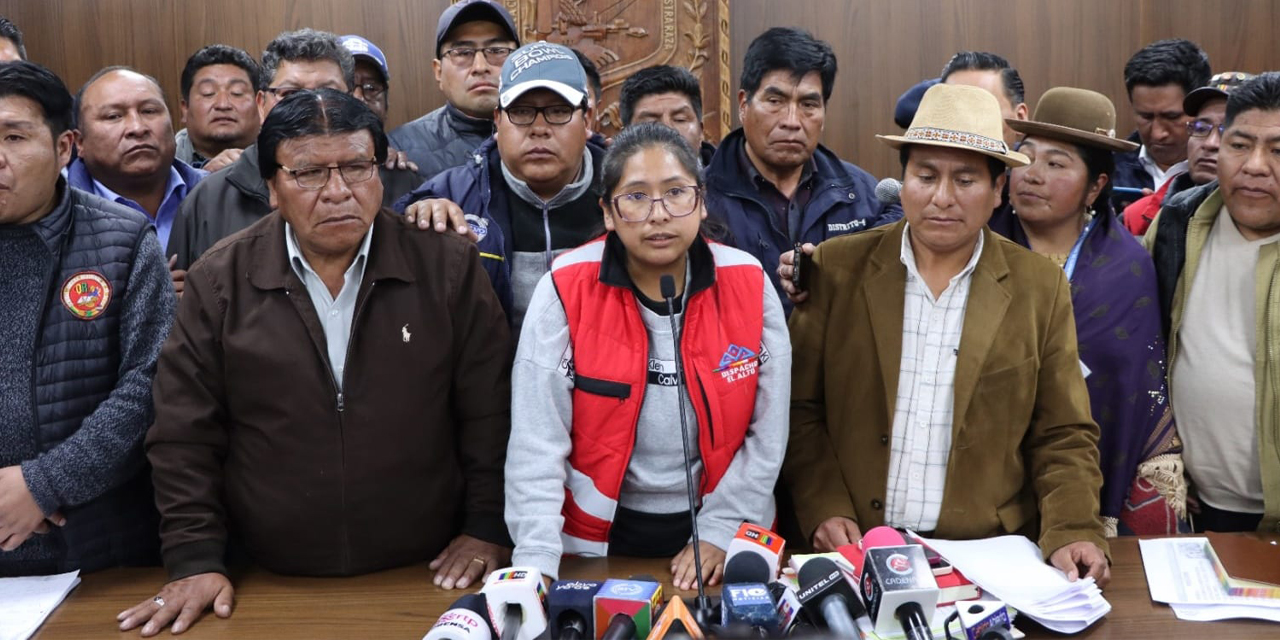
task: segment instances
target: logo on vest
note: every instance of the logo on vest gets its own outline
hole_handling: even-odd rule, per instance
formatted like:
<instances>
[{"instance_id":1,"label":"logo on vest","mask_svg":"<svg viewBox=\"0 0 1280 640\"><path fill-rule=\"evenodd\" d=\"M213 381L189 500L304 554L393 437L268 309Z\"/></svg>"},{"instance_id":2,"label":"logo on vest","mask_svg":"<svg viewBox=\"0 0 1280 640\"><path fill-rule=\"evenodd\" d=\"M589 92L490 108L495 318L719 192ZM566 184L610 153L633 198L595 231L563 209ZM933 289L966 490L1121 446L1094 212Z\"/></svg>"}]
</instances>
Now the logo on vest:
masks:
<instances>
[{"instance_id":1,"label":"logo on vest","mask_svg":"<svg viewBox=\"0 0 1280 640\"><path fill-rule=\"evenodd\" d=\"M91 320L101 315L109 304L112 292L110 284L107 279L98 273L86 271L74 274L62 286L61 299L65 308L75 316L84 320Z\"/></svg>"},{"instance_id":2,"label":"logo on vest","mask_svg":"<svg viewBox=\"0 0 1280 640\"><path fill-rule=\"evenodd\" d=\"M734 382L756 374L761 363L760 355L749 349L731 343L722 357L718 368L714 369L714 373L719 373L725 382Z\"/></svg>"}]
</instances>

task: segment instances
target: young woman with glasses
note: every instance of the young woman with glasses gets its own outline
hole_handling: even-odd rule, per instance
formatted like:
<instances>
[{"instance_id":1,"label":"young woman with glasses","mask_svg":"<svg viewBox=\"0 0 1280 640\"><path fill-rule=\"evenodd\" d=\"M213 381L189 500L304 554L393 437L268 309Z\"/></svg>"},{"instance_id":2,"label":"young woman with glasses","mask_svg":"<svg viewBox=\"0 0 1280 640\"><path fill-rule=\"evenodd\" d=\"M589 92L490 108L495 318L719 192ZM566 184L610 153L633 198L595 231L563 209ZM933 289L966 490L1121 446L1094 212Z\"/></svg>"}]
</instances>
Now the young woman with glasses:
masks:
<instances>
[{"instance_id":1,"label":"young woman with glasses","mask_svg":"<svg viewBox=\"0 0 1280 640\"><path fill-rule=\"evenodd\" d=\"M677 131L648 122L624 129L615 139L603 163L605 235L558 258L537 286L524 322L513 372L512 429L505 472L506 518L516 546L513 564L538 567L546 576L557 576L561 555L670 557L675 586L693 589L696 556L710 585L720 582L727 545L743 520L770 527L774 521L773 490L786 447L791 354L781 303L758 262L746 253L704 240L701 228L706 217L696 156ZM695 501L701 542L695 555L691 535L690 499ZM662 279L671 276L675 295L665 300ZM687 421L687 438L682 435L682 409Z\"/></svg>"}]
</instances>

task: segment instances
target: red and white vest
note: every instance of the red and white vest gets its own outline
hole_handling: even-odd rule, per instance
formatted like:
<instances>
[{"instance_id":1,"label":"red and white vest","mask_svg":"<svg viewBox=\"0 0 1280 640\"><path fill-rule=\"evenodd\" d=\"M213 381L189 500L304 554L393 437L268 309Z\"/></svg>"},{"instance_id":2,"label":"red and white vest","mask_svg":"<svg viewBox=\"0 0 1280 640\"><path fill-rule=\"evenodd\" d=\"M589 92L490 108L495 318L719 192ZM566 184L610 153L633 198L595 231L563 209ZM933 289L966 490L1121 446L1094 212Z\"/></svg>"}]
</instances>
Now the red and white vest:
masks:
<instances>
[{"instance_id":1,"label":"red and white vest","mask_svg":"<svg viewBox=\"0 0 1280 640\"><path fill-rule=\"evenodd\" d=\"M568 554L602 556L607 554L609 535L624 477L634 448L638 420L646 389L649 352L648 336L634 292L629 288L600 281L601 264L607 251L605 240L597 240L561 256L553 265L552 278L567 316L573 355L572 449L568 459L564 506L563 551ZM744 440L753 414L762 347L764 274L757 261L746 252L708 242L714 265L714 283L707 289L687 292L680 349L693 411L703 469L700 496L715 489Z\"/></svg>"}]
</instances>

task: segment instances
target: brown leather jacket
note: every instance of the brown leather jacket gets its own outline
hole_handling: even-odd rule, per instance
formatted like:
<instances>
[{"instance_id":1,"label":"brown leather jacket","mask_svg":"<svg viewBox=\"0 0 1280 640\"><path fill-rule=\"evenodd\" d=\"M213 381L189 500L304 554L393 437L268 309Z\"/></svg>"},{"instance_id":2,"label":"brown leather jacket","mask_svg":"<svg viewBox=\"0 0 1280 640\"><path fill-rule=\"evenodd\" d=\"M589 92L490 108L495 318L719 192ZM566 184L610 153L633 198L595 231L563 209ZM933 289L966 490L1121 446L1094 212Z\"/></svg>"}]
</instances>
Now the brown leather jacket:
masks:
<instances>
[{"instance_id":1,"label":"brown leather jacket","mask_svg":"<svg viewBox=\"0 0 1280 640\"><path fill-rule=\"evenodd\" d=\"M306 290L287 261L283 220L276 212L213 247L189 273L176 324L161 354L155 381L156 420L145 439L161 515L162 554L172 579L208 571L223 572L229 536L242 545L255 562L278 573L317 575L356 574L433 558L460 532L499 544L510 544L503 518L503 468L509 429L510 331L473 244L450 235L417 231L384 210L374 224L369 258L356 305L342 394L331 376L323 331Z\"/></svg>"}]
</instances>

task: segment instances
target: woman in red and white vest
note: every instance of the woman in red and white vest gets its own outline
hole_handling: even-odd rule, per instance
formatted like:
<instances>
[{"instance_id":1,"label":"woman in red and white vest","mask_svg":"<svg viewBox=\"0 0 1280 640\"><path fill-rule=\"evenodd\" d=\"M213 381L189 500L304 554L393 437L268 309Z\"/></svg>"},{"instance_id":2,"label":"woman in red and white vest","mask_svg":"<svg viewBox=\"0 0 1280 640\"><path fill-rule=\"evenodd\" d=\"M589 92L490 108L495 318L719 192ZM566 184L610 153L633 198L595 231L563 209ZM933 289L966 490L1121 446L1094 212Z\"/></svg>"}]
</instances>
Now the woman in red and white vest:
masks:
<instances>
[{"instance_id":1,"label":"woman in red and white vest","mask_svg":"<svg viewBox=\"0 0 1280 640\"><path fill-rule=\"evenodd\" d=\"M538 567L545 576L557 576L561 555L673 557L671 565L676 587L694 587L694 566L679 402L688 416L703 569L710 585L719 581L728 544L743 520L770 527L775 515L773 491L785 451L788 428L791 351L782 305L759 263L747 253L703 239L700 228L706 217L696 155L675 131L658 124L642 124L625 129L613 143L603 163L605 236L559 257L537 286L525 318L513 371L512 430L505 471L506 520L516 544L512 564ZM662 275L674 276L679 348L687 385L678 385L671 321L659 284Z\"/></svg>"}]
</instances>

